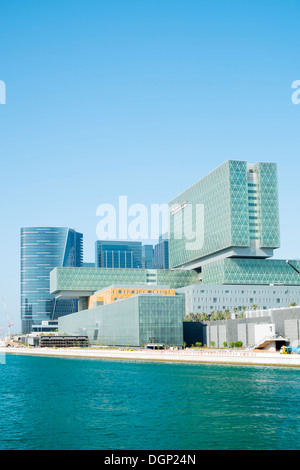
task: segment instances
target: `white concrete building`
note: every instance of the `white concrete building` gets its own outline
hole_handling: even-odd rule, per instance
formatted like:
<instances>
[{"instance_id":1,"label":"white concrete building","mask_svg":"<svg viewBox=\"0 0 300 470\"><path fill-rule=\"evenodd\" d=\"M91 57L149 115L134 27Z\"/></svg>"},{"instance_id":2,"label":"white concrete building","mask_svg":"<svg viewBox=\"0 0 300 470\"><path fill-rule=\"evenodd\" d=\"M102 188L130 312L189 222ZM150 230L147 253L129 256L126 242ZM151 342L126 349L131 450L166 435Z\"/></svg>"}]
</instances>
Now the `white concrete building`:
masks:
<instances>
[{"instance_id":1,"label":"white concrete building","mask_svg":"<svg viewBox=\"0 0 300 470\"><path fill-rule=\"evenodd\" d=\"M281 308L289 306L293 302L300 306L300 286L266 285L214 285L196 284L176 289L176 292L185 294L185 304L186 314L193 313L209 313L228 310L232 313L236 307L239 313L244 310L253 310L254 303L259 310L266 310L272 308Z\"/></svg>"}]
</instances>

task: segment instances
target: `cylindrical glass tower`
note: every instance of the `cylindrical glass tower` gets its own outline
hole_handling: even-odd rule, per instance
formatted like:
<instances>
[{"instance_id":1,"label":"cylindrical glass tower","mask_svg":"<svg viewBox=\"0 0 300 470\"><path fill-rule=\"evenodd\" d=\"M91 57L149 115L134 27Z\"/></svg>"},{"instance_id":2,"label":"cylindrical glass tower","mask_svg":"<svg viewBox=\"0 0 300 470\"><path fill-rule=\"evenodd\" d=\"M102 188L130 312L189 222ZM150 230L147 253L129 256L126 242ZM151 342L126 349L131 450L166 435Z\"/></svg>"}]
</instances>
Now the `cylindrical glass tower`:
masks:
<instances>
[{"instance_id":1,"label":"cylindrical glass tower","mask_svg":"<svg viewBox=\"0 0 300 470\"><path fill-rule=\"evenodd\" d=\"M56 267L78 267L82 266L83 258L83 235L75 231L65 227L27 227L21 229L21 311L22 333L30 333L32 330L32 326L40 323L45 320L53 320L63 315L76 312L77 310L77 303L74 299L66 300L56 300L54 296L50 294L49 285L49 276L51 271Z\"/></svg>"}]
</instances>

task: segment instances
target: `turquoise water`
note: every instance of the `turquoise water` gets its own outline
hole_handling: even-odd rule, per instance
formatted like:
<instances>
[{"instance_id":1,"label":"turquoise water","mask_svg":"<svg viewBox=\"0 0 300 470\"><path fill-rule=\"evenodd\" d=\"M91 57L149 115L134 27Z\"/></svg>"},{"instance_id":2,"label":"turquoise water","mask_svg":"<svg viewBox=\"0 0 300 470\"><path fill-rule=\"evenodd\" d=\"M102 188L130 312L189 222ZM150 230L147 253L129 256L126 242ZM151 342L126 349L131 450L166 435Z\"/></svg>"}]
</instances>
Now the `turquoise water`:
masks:
<instances>
[{"instance_id":1,"label":"turquoise water","mask_svg":"<svg viewBox=\"0 0 300 470\"><path fill-rule=\"evenodd\" d=\"M6 365L0 365L0 449L35 450L53 449L146 450L166 450L277 449L300 450L300 371L296 369L266 367L128 362L84 359L73 359L6 355Z\"/></svg>"}]
</instances>

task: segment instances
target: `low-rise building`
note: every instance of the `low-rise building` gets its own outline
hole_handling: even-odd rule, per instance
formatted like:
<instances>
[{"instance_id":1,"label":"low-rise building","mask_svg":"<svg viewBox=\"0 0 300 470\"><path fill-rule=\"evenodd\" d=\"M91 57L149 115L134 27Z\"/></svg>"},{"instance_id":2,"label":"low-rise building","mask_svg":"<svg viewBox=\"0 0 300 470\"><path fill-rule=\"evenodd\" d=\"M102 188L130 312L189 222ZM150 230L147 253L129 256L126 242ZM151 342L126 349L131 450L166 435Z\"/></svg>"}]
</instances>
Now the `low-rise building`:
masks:
<instances>
[{"instance_id":1,"label":"low-rise building","mask_svg":"<svg viewBox=\"0 0 300 470\"><path fill-rule=\"evenodd\" d=\"M254 310L249 312L245 312L245 318L239 318L228 320L223 320L209 321L202 323L203 327L203 341L207 346L224 347L224 342L229 346L231 342L241 341L244 346L262 346L265 339L270 343L277 343L273 345L277 350L284 344L288 344L292 346L300 346L300 307L286 307L288 308L270 309L262 311L260 310Z\"/></svg>"},{"instance_id":2,"label":"low-rise building","mask_svg":"<svg viewBox=\"0 0 300 470\"><path fill-rule=\"evenodd\" d=\"M272 308L278 308L287 307L292 304L300 305L300 286L274 285L217 285L196 284L176 289L176 292L185 295L185 308L186 314L190 314L205 313L209 314L220 311L225 312L226 310L232 313L252 310L253 306L258 310L266 310Z\"/></svg>"},{"instance_id":3,"label":"low-rise building","mask_svg":"<svg viewBox=\"0 0 300 470\"><path fill-rule=\"evenodd\" d=\"M76 313L59 318L58 323L59 334L76 335L88 335L90 344L99 345L129 346L136 347L150 343L157 343L181 347L183 346L183 330L184 296L178 295L144 294L144 293L93 308L80 311Z\"/></svg>"},{"instance_id":4,"label":"low-rise building","mask_svg":"<svg viewBox=\"0 0 300 470\"><path fill-rule=\"evenodd\" d=\"M131 297L138 294L150 294L171 295L175 295L176 293L175 289L172 289L168 286L160 286L138 285L129 285L120 284L116 285L113 285L95 292L96 293L89 297L88 308L93 308L98 306L107 304L123 299Z\"/></svg>"}]
</instances>

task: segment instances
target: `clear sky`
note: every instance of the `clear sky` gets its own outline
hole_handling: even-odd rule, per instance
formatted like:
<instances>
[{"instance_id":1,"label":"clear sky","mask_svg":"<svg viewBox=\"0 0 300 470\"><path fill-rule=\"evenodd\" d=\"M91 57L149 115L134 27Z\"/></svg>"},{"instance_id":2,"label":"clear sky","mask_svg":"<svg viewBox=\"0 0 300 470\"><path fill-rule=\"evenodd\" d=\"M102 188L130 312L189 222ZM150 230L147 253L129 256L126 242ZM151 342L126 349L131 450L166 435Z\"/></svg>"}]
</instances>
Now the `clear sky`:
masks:
<instances>
[{"instance_id":1,"label":"clear sky","mask_svg":"<svg viewBox=\"0 0 300 470\"><path fill-rule=\"evenodd\" d=\"M276 253L277 258L299 259L300 209L300 106L292 103L292 82L300 79L300 50L299 46L300 0L72 0L0 0L0 79L6 83L6 105L0 105L1 213L0 295L5 297L7 308L18 328L20 312L20 226L68 226L84 233L84 261L93 261L97 222L96 209L102 203L117 204L119 195L127 195L129 204L161 204L167 202L227 159L274 162L278 163L281 228L281 247ZM4 324L2 305L0 305L0 324Z\"/></svg>"}]
</instances>

